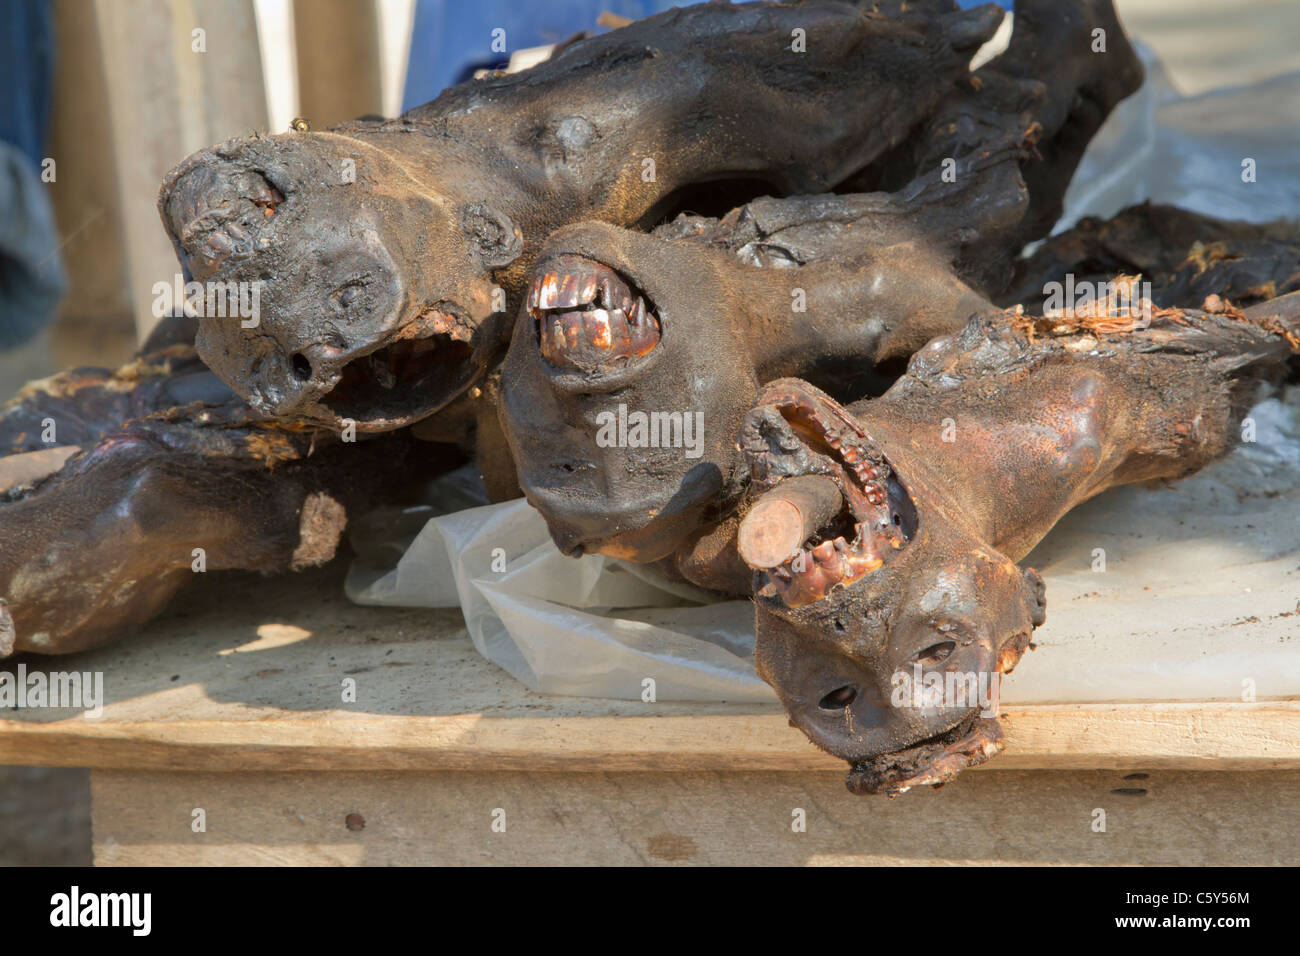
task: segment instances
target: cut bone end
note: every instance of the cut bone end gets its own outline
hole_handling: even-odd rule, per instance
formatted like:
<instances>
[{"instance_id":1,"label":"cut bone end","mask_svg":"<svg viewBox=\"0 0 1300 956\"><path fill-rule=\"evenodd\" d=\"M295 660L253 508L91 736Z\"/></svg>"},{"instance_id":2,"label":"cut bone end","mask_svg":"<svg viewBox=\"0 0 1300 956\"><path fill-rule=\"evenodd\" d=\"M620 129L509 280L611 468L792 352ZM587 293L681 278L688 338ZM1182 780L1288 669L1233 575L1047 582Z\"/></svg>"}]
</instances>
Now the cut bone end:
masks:
<instances>
[{"instance_id":1,"label":"cut bone end","mask_svg":"<svg viewBox=\"0 0 1300 956\"><path fill-rule=\"evenodd\" d=\"M743 560L752 568L762 570L774 568L793 557L810 537L833 519L843 506L842 496L834 481L824 476L811 475L788 479L766 494L756 503L742 522L737 535L737 548Z\"/></svg>"},{"instance_id":2,"label":"cut bone end","mask_svg":"<svg viewBox=\"0 0 1300 956\"><path fill-rule=\"evenodd\" d=\"M787 501L779 499L771 502L760 502L742 523L738 533L737 545L742 557L750 567L765 569L775 567L792 557L805 539L803 515L795 505Z\"/></svg>"}]
</instances>

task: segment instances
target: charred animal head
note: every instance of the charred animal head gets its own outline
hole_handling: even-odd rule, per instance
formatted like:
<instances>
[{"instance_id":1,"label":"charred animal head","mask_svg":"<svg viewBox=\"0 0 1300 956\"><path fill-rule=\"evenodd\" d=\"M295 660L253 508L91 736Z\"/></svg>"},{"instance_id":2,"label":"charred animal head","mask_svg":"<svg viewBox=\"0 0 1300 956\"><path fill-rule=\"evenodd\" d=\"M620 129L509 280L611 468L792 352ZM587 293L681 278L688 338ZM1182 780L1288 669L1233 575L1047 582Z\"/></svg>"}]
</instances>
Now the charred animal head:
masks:
<instances>
[{"instance_id":1,"label":"charred animal head","mask_svg":"<svg viewBox=\"0 0 1300 956\"><path fill-rule=\"evenodd\" d=\"M818 746L851 763L847 786L856 793L900 793L917 784L943 784L962 769L995 755L1003 746L995 715L1000 676L1013 668L1043 617L1042 581L969 533L960 515L949 514L927 479L899 459L855 417L817 389L794 379L768 385L743 426L741 439L759 496L741 528L741 553L754 565L757 612L755 659L759 674L775 688L793 723ZM835 488L838 508L824 508L804 525L779 521L792 482L806 482L811 475Z\"/></svg>"},{"instance_id":2,"label":"charred animal head","mask_svg":"<svg viewBox=\"0 0 1300 956\"><path fill-rule=\"evenodd\" d=\"M511 224L486 207L457 208L426 188L417 175L374 145L337 133L294 133L229 142L191 156L166 178L158 206L188 279L217 294L204 296L197 346L206 363L256 409L279 418L339 428L351 419L360 431L381 431L409 424L445 406L486 370L494 343L483 324L504 304L494 300L490 269L517 255L520 241ZM233 306L212 310L212 302Z\"/></svg>"},{"instance_id":3,"label":"charred animal head","mask_svg":"<svg viewBox=\"0 0 1300 956\"><path fill-rule=\"evenodd\" d=\"M749 345L737 324L737 299L727 280L728 255L695 243L676 242L588 222L556 232L537 261L502 373L511 386L504 395L502 415L526 496L545 516L558 547L570 554L598 552L642 563L672 554L692 532L738 498L744 463L734 445L735 431L757 392Z\"/></svg>"}]
</instances>

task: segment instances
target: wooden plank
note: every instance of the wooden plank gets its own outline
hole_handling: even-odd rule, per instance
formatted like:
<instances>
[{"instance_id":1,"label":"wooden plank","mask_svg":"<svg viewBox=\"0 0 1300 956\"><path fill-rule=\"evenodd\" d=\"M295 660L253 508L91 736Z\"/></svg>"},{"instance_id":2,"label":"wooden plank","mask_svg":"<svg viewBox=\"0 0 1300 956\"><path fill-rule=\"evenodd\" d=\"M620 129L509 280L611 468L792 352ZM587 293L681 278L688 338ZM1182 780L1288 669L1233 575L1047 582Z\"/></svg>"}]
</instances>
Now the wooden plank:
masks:
<instances>
[{"instance_id":1,"label":"wooden plank","mask_svg":"<svg viewBox=\"0 0 1300 956\"><path fill-rule=\"evenodd\" d=\"M153 284L169 281L180 271L173 249L157 216L157 191L166 172L192 152L223 140L267 129L267 107L258 38L252 0L95 0L94 11L100 37L121 209L121 223L133 309L139 335L143 338L156 320L151 310Z\"/></svg>"},{"instance_id":2,"label":"wooden plank","mask_svg":"<svg viewBox=\"0 0 1300 956\"><path fill-rule=\"evenodd\" d=\"M1137 781L1114 772L1012 772L965 775L940 790L917 790L897 799L851 797L836 773L541 774L537 773L228 774L92 772L94 861L105 865L498 865L561 864L596 865L881 865L1012 863L1034 865L1294 865L1300 858L1300 772L1200 773L1155 771ZM204 810L205 832L193 832L194 809ZM794 832L795 809L803 810L805 832ZM493 820L504 820L505 832L493 831Z\"/></svg>"},{"instance_id":3,"label":"wooden plank","mask_svg":"<svg viewBox=\"0 0 1300 956\"><path fill-rule=\"evenodd\" d=\"M320 129L367 114L383 114L383 100L379 16L375 0L294 0L294 29L298 73L299 113L310 122L313 129Z\"/></svg>"},{"instance_id":4,"label":"wooden plank","mask_svg":"<svg viewBox=\"0 0 1300 956\"><path fill-rule=\"evenodd\" d=\"M58 225L69 286L61 305L61 320L71 319L128 332L134 342L134 326L120 226L122 212L105 80L104 54L98 22L85 0L56 0L54 7L58 48L49 153L55 164L55 181L48 186ZM103 364L110 365L129 356L131 349L102 357Z\"/></svg>"},{"instance_id":5,"label":"wooden plank","mask_svg":"<svg viewBox=\"0 0 1300 956\"><path fill-rule=\"evenodd\" d=\"M780 714L682 714L678 704L672 714L638 717L620 715L489 718L470 713L427 717L385 717L336 711L268 720L99 722L79 720L54 723L5 721L0 726L0 764L223 771L322 770L428 770L435 769L627 771L638 770L843 770L843 763L813 748ZM1185 769L1250 770L1300 768L1300 707L1293 703L1238 705L1173 704L1027 706L1006 714L1009 750L982 769Z\"/></svg>"},{"instance_id":6,"label":"wooden plank","mask_svg":"<svg viewBox=\"0 0 1300 956\"><path fill-rule=\"evenodd\" d=\"M103 650L39 662L43 669L103 673L107 704L98 720L52 710L12 710L0 722L0 763L179 770L702 770L837 770L843 767L790 727L778 705L625 701L534 695L472 649L457 610L385 609L356 606L345 600L336 567L270 581L245 575L207 576L171 612L135 637ZM1300 701L1254 703L1142 702L1017 706L1004 713L1009 751L987 765L991 768L1300 768ZM356 702L342 702L344 681L355 682Z\"/></svg>"}]
</instances>

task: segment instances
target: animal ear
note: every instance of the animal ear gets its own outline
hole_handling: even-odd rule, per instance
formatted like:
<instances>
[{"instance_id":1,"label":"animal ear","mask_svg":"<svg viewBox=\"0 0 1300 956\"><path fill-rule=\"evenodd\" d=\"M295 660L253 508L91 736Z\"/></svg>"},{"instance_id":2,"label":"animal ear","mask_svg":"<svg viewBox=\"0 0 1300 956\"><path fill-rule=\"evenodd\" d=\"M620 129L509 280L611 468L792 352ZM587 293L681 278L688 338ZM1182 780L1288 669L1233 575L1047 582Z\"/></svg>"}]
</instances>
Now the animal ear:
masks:
<instances>
[{"instance_id":1,"label":"animal ear","mask_svg":"<svg viewBox=\"0 0 1300 956\"><path fill-rule=\"evenodd\" d=\"M1030 610L1033 627L1037 627L1045 623L1046 613L1045 585L1040 575L1033 568L1025 568L1023 574L1026 600Z\"/></svg>"},{"instance_id":2,"label":"animal ear","mask_svg":"<svg viewBox=\"0 0 1300 956\"><path fill-rule=\"evenodd\" d=\"M489 269L502 268L511 264L523 253L523 238L521 232L508 215L486 203L473 203L463 207L461 211L461 225L466 236L470 241L482 265Z\"/></svg>"}]
</instances>

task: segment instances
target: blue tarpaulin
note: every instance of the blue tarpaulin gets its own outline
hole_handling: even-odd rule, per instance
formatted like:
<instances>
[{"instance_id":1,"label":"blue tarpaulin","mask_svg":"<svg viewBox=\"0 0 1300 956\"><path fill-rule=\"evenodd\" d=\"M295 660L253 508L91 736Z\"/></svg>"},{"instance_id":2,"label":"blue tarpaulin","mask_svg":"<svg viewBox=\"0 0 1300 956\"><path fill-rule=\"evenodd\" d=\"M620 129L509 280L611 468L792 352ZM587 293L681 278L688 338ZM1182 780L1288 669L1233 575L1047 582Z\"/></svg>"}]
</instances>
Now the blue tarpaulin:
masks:
<instances>
[{"instance_id":1,"label":"blue tarpaulin","mask_svg":"<svg viewBox=\"0 0 1300 956\"><path fill-rule=\"evenodd\" d=\"M582 31L603 32L596 20L603 11L631 19L640 19L671 8L689 5L689 0L538 0L529 3L518 0L479 0L470 4L461 0L417 0L403 104L404 111L432 100L446 87L470 78L475 70L503 66L517 50L561 42ZM504 51L493 50L494 30L504 30ZM968 8L985 4L989 0L958 0L959 7ZM1012 0L999 0L999 5L1010 8Z\"/></svg>"},{"instance_id":2,"label":"blue tarpaulin","mask_svg":"<svg viewBox=\"0 0 1300 956\"><path fill-rule=\"evenodd\" d=\"M602 11L637 20L673 7L689 5L681 0L566 0L562 3L548 2L521 3L517 0L480 0L471 4L458 0L417 0L403 105L405 110L432 100L446 87L471 77L475 69L503 66L517 50L561 42L582 31L603 32L596 22ZM504 52L493 51L494 30L504 30Z\"/></svg>"},{"instance_id":3,"label":"blue tarpaulin","mask_svg":"<svg viewBox=\"0 0 1300 956\"><path fill-rule=\"evenodd\" d=\"M54 185L42 182L40 175L50 117L55 42L52 5L42 0L0 0L0 348L9 348L24 342L52 318L65 285L57 231L47 190Z\"/></svg>"}]
</instances>

